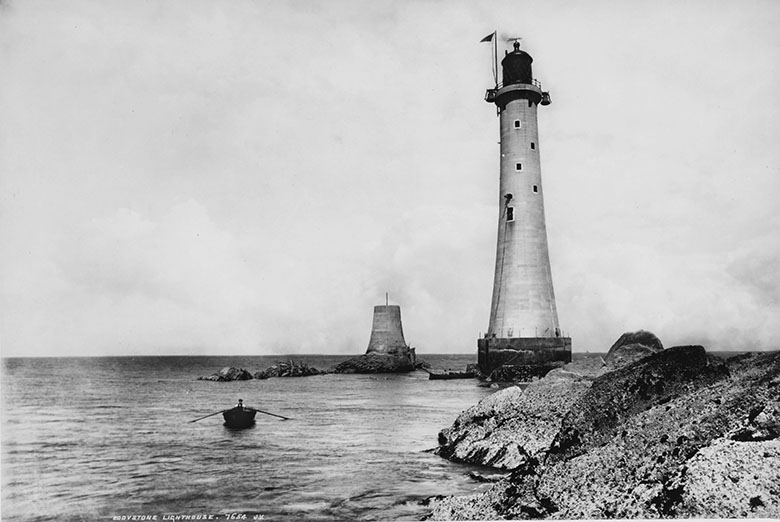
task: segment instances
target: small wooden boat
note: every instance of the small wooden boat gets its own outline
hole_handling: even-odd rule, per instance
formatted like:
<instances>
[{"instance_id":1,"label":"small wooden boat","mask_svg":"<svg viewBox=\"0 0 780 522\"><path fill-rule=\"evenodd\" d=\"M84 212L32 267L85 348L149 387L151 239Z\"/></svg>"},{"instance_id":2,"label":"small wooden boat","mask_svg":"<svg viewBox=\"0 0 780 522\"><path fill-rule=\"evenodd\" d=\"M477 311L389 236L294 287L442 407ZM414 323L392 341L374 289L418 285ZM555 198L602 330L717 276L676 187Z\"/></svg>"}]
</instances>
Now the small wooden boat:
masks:
<instances>
[{"instance_id":1,"label":"small wooden boat","mask_svg":"<svg viewBox=\"0 0 780 522\"><path fill-rule=\"evenodd\" d=\"M255 424L255 417L256 413L261 413L284 420L290 420L290 418L280 415L250 407L244 407L243 400L239 399L238 403L235 407L225 410L218 411L189 421L190 422L196 422L222 413L225 421L224 425L229 428L238 429L248 428Z\"/></svg>"},{"instance_id":2,"label":"small wooden boat","mask_svg":"<svg viewBox=\"0 0 780 522\"><path fill-rule=\"evenodd\" d=\"M476 376L474 372L463 372L449 371L449 370L442 373L437 373L429 372L429 380L437 380L458 379L462 379L475 378Z\"/></svg>"},{"instance_id":3,"label":"small wooden boat","mask_svg":"<svg viewBox=\"0 0 780 522\"><path fill-rule=\"evenodd\" d=\"M225 422L224 425L229 428L238 429L248 428L255 424L255 416L258 410L241 406L237 406L227 410L222 411Z\"/></svg>"}]
</instances>

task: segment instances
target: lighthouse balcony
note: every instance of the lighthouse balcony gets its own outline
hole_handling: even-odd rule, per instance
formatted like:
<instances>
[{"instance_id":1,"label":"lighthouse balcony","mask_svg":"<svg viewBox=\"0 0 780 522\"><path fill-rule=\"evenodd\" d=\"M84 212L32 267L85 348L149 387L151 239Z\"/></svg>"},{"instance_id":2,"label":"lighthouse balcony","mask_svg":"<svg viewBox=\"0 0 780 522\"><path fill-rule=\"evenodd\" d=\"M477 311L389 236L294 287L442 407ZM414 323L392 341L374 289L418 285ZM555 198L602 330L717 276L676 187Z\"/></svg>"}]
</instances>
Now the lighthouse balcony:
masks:
<instances>
[{"instance_id":1,"label":"lighthouse balcony","mask_svg":"<svg viewBox=\"0 0 780 522\"><path fill-rule=\"evenodd\" d=\"M518 99L525 99L536 104L548 105L550 101L549 93L542 90L541 82L535 79L530 83L514 83L506 84L500 83L491 89L487 89L485 96L485 102L494 103L503 109L508 102Z\"/></svg>"}]
</instances>

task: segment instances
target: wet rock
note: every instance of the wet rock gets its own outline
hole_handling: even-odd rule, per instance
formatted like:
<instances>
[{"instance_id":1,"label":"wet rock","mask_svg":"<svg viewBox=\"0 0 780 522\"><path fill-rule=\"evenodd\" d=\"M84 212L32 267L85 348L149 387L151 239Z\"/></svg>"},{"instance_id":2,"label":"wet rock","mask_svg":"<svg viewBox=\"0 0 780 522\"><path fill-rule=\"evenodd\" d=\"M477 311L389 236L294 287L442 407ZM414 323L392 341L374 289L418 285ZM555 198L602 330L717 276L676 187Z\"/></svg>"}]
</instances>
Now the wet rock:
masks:
<instances>
[{"instance_id":1,"label":"wet rock","mask_svg":"<svg viewBox=\"0 0 780 522\"><path fill-rule=\"evenodd\" d=\"M551 511L551 506L546 506L540 503L533 492L534 476L532 472L527 472L523 469L519 469L510 476L499 479L494 485L479 493L465 496L435 497L428 500L427 505L431 510L430 515L425 519L436 520L507 520L540 518Z\"/></svg>"},{"instance_id":2,"label":"wet rock","mask_svg":"<svg viewBox=\"0 0 780 522\"><path fill-rule=\"evenodd\" d=\"M661 340L652 333L644 330L638 330L640 331L624 333L612 346L609 350L605 358L605 362L609 369L616 369L627 365L664 350Z\"/></svg>"},{"instance_id":3,"label":"wet rock","mask_svg":"<svg viewBox=\"0 0 780 522\"><path fill-rule=\"evenodd\" d=\"M430 508L430 513L422 520L449 521L463 520L467 521L482 520L498 520L502 518L498 509L507 497L505 493L506 487L498 485L482 493L465 496L438 496L427 499L423 504Z\"/></svg>"},{"instance_id":4,"label":"wet rock","mask_svg":"<svg viewBox=\"0 0 780 522\"><path fill-rule=\"evenodd\" d=\"M465 372L473 374L477 378L481 379L485 379L487 376L482 373L480 369L478 364L474 363L470 363L465 367Z\"/></svg>"},{"instance_id":5,"label":"wet rock","mask_svg":"<svg viewBox=\"0 0 780 522\"><path fill-rule=\"evenodd\" d=\"M242 368L232 367L224 367L218 372L206 377L199 377L199 380L219 381L220 382L243 380L249 380L253 378L252 374L248 371Z\"/></svg>"},{"instance_id":6,"label":"wet rock","mask_svg":"<svg viewBox=\"0 0 780 522\"><path fill-rule=\"evenodd\" d=\"M415 364L412 357L389 355L372 352L345 361L332 368L333 373L351 373L370 374L379 373L403 373L415 371Z\"/></svg>"},{"instance_id":7,"label":"wet rock","mask_svg":"<svg viewBox=\"0 0 780 522\"><path fill-rule=\"evenodd\" d=\"M302 361L295 361L291 360L286 362L280 362L264 370L255 373L254 379L267 379L273 377L301 377L321 374L326 372L322 372L313 367L309 367L308 364Z\"/></svg>"},{"instance_id":8,"label":"wet rock","mask_svg":"<svg viewBox=\"0 0 780 522\"><path fill-rule=\"evenodd\" d=\"M426 370L431 369L431 364L421 359L415 359L414 367L415 369Z\"/></svg>"},{"instance_id":9,"label":"wet rock","mask_svg":"<svg viewBox=\"0 0 780 522\"><path fill-rule=\"evenodd\" d=\"M475 471L470 471L468 474L469 478L477 482L486 483L493 483L505 478L505 474L497 473L490 474L486 474Z\"/></svg>"}]
</instances>

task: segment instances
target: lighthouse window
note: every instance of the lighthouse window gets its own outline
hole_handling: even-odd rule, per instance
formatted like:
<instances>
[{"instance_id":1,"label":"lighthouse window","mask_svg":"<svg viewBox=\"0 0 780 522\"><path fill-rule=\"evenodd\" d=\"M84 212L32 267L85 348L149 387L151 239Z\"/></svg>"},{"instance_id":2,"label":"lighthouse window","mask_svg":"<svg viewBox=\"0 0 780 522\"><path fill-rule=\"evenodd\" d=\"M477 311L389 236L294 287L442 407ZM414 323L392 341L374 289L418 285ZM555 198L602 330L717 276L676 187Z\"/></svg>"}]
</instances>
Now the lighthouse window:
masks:
<instances>
[{"instance_id":1,"label":"lighthouse window","mask_svg":"<svg viewBox=\"0 0 780 522\"><path fill-rule=\"evenodd\" d=\"M514 120L514 128L517 129L521 128L521 121L519 120Z\"/></svg>"},{"instance_id":2,"label":"lighthouse window","mask_svg":"<svg viewBox=\"0 0 780 522\"><path fill-rule=\"evenodd\" d=\"M537 185L533 185L533 193L538 193L538 187Z\"/></svg>"},{"instance_id":3,"label":"lighthouse window","mask_svg":"<svg viewBox=\"0 0 780 522\"><path fill-rule=\"evenodd\" d=\"M530 143L530 148L533 150L535 150L535 143L533 142Z\"/></svg>"},{"instance_id":4,"label":"lighthouse window","mask_svg":"<svg viewBox=\"0 0 780 522\"><path fill-rule=\"evenodd\" d=\"M512 207L507 207L506 218L508 222L514 221L514 208Z\"/></svg>"},{"instance_id":5,"label":"lighthouse window","mask_svg":"<svg viewBox=\"0 0 780 522\"><path fill-rule=\"evenodd\" d=\"M522 163L516 163L515 167L516 171L522 171Z\"/></svg>"}]
</instances>

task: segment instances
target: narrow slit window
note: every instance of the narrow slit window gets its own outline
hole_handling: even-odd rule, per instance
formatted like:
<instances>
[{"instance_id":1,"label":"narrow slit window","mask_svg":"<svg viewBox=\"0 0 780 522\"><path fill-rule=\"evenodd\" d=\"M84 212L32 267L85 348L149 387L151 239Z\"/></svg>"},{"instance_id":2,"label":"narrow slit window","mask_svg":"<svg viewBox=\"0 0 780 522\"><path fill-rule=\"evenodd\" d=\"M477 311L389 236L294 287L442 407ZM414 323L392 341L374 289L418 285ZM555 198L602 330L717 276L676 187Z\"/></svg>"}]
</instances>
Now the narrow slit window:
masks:
<instances>
[{"instance_id":1,"label":"narrow slit window","mask_svg":"<svg viewBox=\"0 0 780 522\"><path fill-rule=\"evenodd\" d=\"M506 218L507 222L508 222L514 221L514 208L510 206L511 207L507 207Z\"/></svg>"},{"instance_id":2,"label":"narrow slit window","mask_svg":"<svg viewBox=\"0 0 780 522\"><path fill-rule=\"evenodd\" d=\"M522 163L516 163L515 167L516 171L522 171Z\"/></svg>"},{"instance_id":3,"label":"narrow slit window","mask_svg":"<svg viewBox=\"0 0 780 522\"><path fill-rule=\"evenodd\" d=\"M530 144L530 148L533 150L535 150L536 146L535 148L535 142L531 142Z\"/></svg>"},{"instance_id":4,"label":"narrow slit window","mask_svg":"<svg viewBox=\"0 0 780 522\"><path fill-rule=\"evenodd\" d=\"M533 193L538 193L538 187L537 185L533 185Z\"/></svg>"},{"instance_id":5,"label":"narrow slit window","mask_svg":"<svg viewBox=\"0 0 780 522\"><path fill-rule=\"evenodd\" d=\"M529 98L528 103L528 107L532 107L532 102Z\"/></svg>"},{"instance_id":6,"label":"narrow slit window","mask_svg":"<svg viewBox=\"0 0 780 522\"><path fill-rule=\"evenodd\" d=\"M514 120L514 128L516 129L520 129L521 127L521 120L517 119L519 120Z\"/></svg>"}]
</instances>

